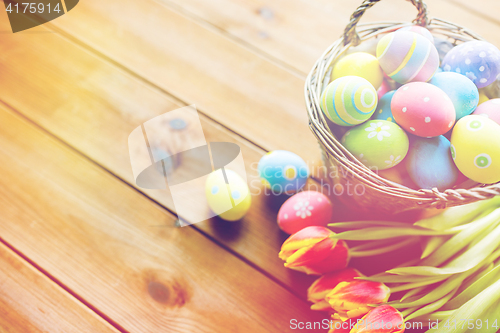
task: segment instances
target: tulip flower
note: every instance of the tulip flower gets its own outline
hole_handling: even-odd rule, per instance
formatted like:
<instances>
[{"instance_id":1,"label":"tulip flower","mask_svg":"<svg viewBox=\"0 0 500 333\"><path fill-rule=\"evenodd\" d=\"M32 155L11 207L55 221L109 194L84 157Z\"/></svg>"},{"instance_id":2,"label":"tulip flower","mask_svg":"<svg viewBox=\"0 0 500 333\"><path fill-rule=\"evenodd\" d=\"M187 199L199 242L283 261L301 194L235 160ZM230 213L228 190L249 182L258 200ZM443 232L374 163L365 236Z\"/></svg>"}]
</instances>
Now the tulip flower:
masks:
<instances>
[{"instance_id":1,"label":"tulip flower","mask_svg":"<svg viewBox=\"0 0 500 333\"><path fill-rule=\"evenodd\" d=\"M383 305L373 309L367 314L359 320L358 320L356 325L351 329L350 333L400 333L404 332L405 328L404 320L402 314L397 310L389 305Z\"/></svg>"},{"instance_id":2,"label":"tulip flower","mask_svg":"<svg viewBox=\"0 0 500 333\"><path fill-rule=\"evenodd\" d=\"M366 314L372 309L371 304L380 304L385 303L388 301L390 294L390 289L382 283L362 280L355 280L348 282L340 282L325 298L335 312L334 319L336 319L344 321L350 318L358 317Z\"/></svg>"},{"instance_id":3,"label":"tulip flower","mask_svg":"<svg viewBox=\"0 0 500 333\"><path fill-rule=\"evenodd\" d=\"M353 268L347 268L342 270L330 273L324 275L318 279L309 287L308 292L308 300L314 303L311 307L312 310L324 311L328 311L332 310L331 306L324 298L341 282L345 282L354 281L354 278L357 277L363 276L360 272Z\"/></svg>"},{"instance_id":4,"label":"tulip flower","mask_svg":"<svg viewBox=\"0 0 500 333\"><path fill-rule=\"evenodd\" d=\"M283 244L279 256L285 263L285 267L304 272L308 274L318 275L342 269L347 266L349 259L349 254L347 244L342 240L338 240L331 237L336 234L325 227L311 226L301 230L289 237Z\"/></svg>"}]
</instances>

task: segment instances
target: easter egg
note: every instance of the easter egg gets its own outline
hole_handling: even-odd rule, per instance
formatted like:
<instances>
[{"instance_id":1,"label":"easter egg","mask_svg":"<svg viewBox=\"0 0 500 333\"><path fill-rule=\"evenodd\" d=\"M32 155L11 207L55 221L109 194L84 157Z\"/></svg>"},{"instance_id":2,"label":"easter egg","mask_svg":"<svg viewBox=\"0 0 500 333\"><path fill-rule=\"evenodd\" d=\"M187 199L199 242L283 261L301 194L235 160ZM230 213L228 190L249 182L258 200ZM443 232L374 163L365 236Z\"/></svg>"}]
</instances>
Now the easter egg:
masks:
<instances>
[{"instance_id":1,"label":"easter egg","mask_svg":"<svg viewBox=\"0 0 500 333\"><path fill-rule=\"evenodd\" d=\"M407 134L395 123L383 120L371 120L349 130L342 138L342 142L345 148L350 152L361 162L368 167L383 170L393 167L400 163L405 157L409 148L409 142Z\"/></svg>"},{"instance_id":2,"label":"easter egg","mask_svg":"<svg viewBox=\"0 0 500 333\"><path fill-rule=\"evenodd\" d=\"M456 112L456 120L472 113L478 105L479 99L479 93L477 87L470 79L463 75L452 72L443 72L435 74L433 78L428 82L433 85L434 85L442 90L450 97Z\"/></svg>"},{"instance_id":3,"label":"easter egg","mask_svg":"<svg viewBox=\"0 0 500 333\"><path fill-rule=\"evenodd\" d=\"M407 187L413 189L419 189L419 187L413 182L408 173L406 169L405 162L400 163L394 167L387 169L383 170L379 170L378 174L385 179Z\"/></svg>"},{"instance_id":4,"label":"easter egg","mask_svg":"<svg viewBox=\"0 0 500 333\"><path fill-rule=\"evenodd\" d=\"M340 77L351 76L358 76L363 78L370 82L375 89L377 89L381 86L383 79L383 74L376 57L366 52L356 52L345 56L335 63L332 70L331 79L333 81Z\"/></svg>"},{"instance_id":5,"label":"easter egg","mask_svg":"<svg viewBox=\"0 0 500 333\"><path fill-rule=\"evenodd\" d=\"M455 109L449 96L441 89L431 84L423 82L413 82L404 85L397 90L392 99L391 106L391 111L396 122L407 131L412 134L423 137L433 137L445 134L453 127L456 117Z\"/></svg>"},{"instance_id":6,"label":"easter egg","mask_svg":"<svg viewBox=\"0 0 500 333\"><path fill-rule=\"evenodd\" d=\"M473 115L477 115L485 117L490 119L500 125L500 98L496 98L487 101L478 106L474 112L473 111Z\"/></svg>"},{"instance_id":7,"label":"easter egg","mask_svg":"<svg viewBox=\"0 0 500 333\"><path fill-rule=\"evenodd\" d=\"M453 161L450 150L450 141L443 136L439 136L432 138L416 138L411 142L409 151L406 160L406 166L408 173L415 184L424 189L430 189L437 188L440 192L453 187L457 181L459 175L459 171Z\"/></svg>"},{"instance_id":8,"label":"easter egg","mask_svg":"<svg viewBox=\"0 0 500 333\"><path fill-rule=\"evenodd\" d=\"M455 45L448 40L442 38L436 37L434 39L434 44L438 52L440 61L442 64L442 61L446 55Z\"/></svg>"},{"instance_id":9,"label":"easter egg","mask_svg":"<svg viewBox=\"0 0 500 333\"><path fill-rule=\"evenodd\" d=\"M466 176L476 182L480 183L489 184L500 182L500 126L492 120L478 115L471 115L461 118L454 127L451 139L451 147L452 157L459 170Z\"/></svg>"},{"instance_id":10,"label":"easter egg","mask_svg":"<svg viewBox=\"0 0 500 333\"><path fill-rule=\"evenodd\" d=\"M280 228L285 232L289 234L293 234L301 230L306 227L313 226L322 226L326 227L332 218L333 214L333 207L331 201L322 193L314 191L303 191L294 195L285 201L279 211L277 220Z\"/></svg>"},{"instance_id":11,"label":"easter egg","mask_svg":"<svg viewBox=\"0 0 500 333\"><path fill-rule=\"evenodd\" d=\"M402 84L415 81L429 81L439 67L439 55L433 43L423 36L419 34L409 31L400 31L398 30L383 37L379 42L377 48L377 56L380 65L385 73L395 81Z\"/></svg>"},{"instance_id":12,"label":"easter egg","mask_svg":"<svg viewBox=\"0 0 500 333\"><path fill-rule=\"evenodd\" d=\"M379 100L388 92L392 90L391 89L390 85L386 79L384 79L382 83L382 84L378 90L377 88L377 96Z\"/></svg>"},{"instance_id":13,"label":"easter egg","mask_svg":"<svg viewBox=\"0 0 500 333\"><path fill-rule=\"evenodd\" d=\"M434 43L434 38L429 30L423 27L415 25L411 25L413 26L409 26L398 29L397 31L410 31L419 34L423 36L431 42Z\"/></svg>"},{"instance_id":14,"label":"easter egg","mask_svg":"<svg viewBox=\"0 0 500 333\"><path fill-rule=\"evenodd\" d=\"M268 153L261 158L258 165L258 170L261 180L265 187L270 189L275 193L279 194L284 193L293 193L301 189L306 183L309 174L309 170L307 165L303 159L297 155L291 152L282 150L277 150Z\"/></svg>"},{"instance_id":15,"label":"easter egg","mask_svg":"<svg viewBox=\"0 0 500 333\"><path fill-rule=\"evenodd\" d=\"M480 105L485 102L489 100L489 99L486 94L482 91L479 91L479 100L478 105Z\"/></svg>"},{"instance_id":16,"label":"easter egg","mask_svg":"<svg viewBox=\"0 0 500 333\"><path fill-rule=\"evenodd\" d=\"M500 50L492 44L485 41L469 41L455 47L449 51L443 60L442 66L444 71L452 71L466 76L475 83L478 88L485 87L494 82L500 73Z\"/></svg>"},{"instance_id":17,"label":"easter egg","mask_svg":"<svg viewBox=\"0 0 500 333\"><path fill-rule=\"evenodd\" d=\"M388 121L394 122L393 115L392 117L391 104L392 98L394 94L396 91L394 90L387 93L380 99L378 104L377 109L372 118L373 119L387 120Z\"/></svg>"},{"instance_id":18,"label":"easter egg","mask_svg":"<svg viewBox=\"0 0 500 333\"><path fill-rule=\"evenodd\" d=\"M226 183L221 169L215 171L208 176L205 185L205 192L208 204L211 210L221 218L230 221L235 221L241 219L247 212L251 204L251 195L247 183L235 172L226 168L224 170L227 177L228 183Z\"/></svg>"},{"instance_id":19,"label":"easter egg","mask_svg":"<svg viewBox=\"0 0 500 333\"><path fill-rule=\"evenodd\" d=\"M378 102L377 93L372 84L363 78L355 76L346 76L337 79L329 84L321 96L321 107L326 116L334 123L341 126L353 126L364 122L370 118L375 111Z\"/></svg>"}]
</instances>

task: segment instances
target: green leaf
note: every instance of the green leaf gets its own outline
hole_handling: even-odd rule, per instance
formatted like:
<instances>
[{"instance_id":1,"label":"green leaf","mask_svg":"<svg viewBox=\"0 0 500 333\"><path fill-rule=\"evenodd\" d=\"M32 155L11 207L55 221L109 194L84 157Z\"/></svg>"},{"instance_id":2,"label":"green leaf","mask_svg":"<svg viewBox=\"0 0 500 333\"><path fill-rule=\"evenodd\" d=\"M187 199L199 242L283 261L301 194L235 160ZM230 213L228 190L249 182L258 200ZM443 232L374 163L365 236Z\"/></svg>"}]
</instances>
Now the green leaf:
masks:
<instances>
[{"instance_id":1,"label":"green leaf","mask_svg":"<svg viewBox=\"0 0 500 333\"><path fill-rule=\"evenodd\" d=\"M500 219L500 209L498 209L493 212L471 223L467 229L460 232L453 236L427 258L421 262L421 266L438 266L446 261L463 249L481 234L486 229L491 225L494 225L498 223Z\"/></svg>"},{"instance_id":2,"label":"green leaf","mask_svg":"<svg viewBox=\"0 0 500 333\"><path fill-rule=\"evenodd\" d=\"M438 320L441 321L446 319L452 315L456 310L450 310L446 311L438 311L417 317L407 321L411 322L425 322Z\"/></svg>"},{"instance_id":3,"label":"green leaf","mask_svg":"<svg viewBox=\"0 0 500 333\"><path fill-rule=\"evenodd\" d=\"M453 312L453 314L446 319L451 322L455 321L458 323L464 320L472 319L475 323L476 319L481 319L483 326L487 319L490 322L489 329L484 328L477 330L468 330L467 325L462 326L457 324L455 328L451 323L448 328L443 325L439 325L438 329L432 329L427 331L427 333L465 333L466 331L470 332L493 333L498 329L491 327L491 324L495 319L500 321L500 308L499 304L500 298L500 279L487 288Z\"/></svg>"},{"instance_id":4,"label":"green leaf","mask_svg":"<svg viewBox=\"0 0 500 333\"><path fill-rule=\"evenodd\" d=\"M451 301L442 308L445 310L449 310L457 308L464 304L473 298L481 292L490 286L496 281L500 279L500 265L496 266L496 267L480 278L459 294L450 300ZM500 316L498 319L500 320Z\"/></svg>"},{"instance_id":5,"label":"green leaf","mask_svg":"<svg viewBox=\"0 0 500 333\"><path fill-rule=\"evenodd\" d=\"M385 275L380 275L368 277L356 277L355 279L365 280L370 281L386 283L411 283L428 281L432 281L436 279L436 276L428 277L430 276L407 275L403 275L383 274Z\"/></svg>"},{"instance_id":6,"label":"green leaf","mask_svg":"<svg viewBox=\"0 0 500 333\"><path fill-rule=\"evenodd\" d=\"M447 275L455 274L467 271L482 263L496 248L500 246L500 227L497 227L485 237L479 242L441 268L428 266L417 266L396 268L388 271L389 273L403 275L420 275L424 276Z\"/></svg>"},{"instance_id":7,"label":"green leaf","mask_svg":"<svg viewBox=\"0 0 500 333\"><path fill-rule=\"evenodd\" d=\"M452 297L455 293L458 288L459 287L457 287L442 298L431 303L414 312L406 318L404 319L408 320L431 313L439 309Z\"/></svg>"},{"instance_id":8,"label":"green leaf","mask_svg":"<svg viewBox=\"0 0 500 333\"><path fill-rule=\"evenodd\" d=\"M435 251L441 246L448 240L451 238L448 236L428 236L430 237L425 237L422 243L422 247L423 251L422 252L421 259L423 259L427 257Z\"/></svg>"},{"instance_id":9,"label":"green leaf","mask_svg":"<svg viewBox=\"0 0 500 333\"><path fill-rule=\"evenodd\" d=\"M413 227L397 228L375 227L371 227L360 230L351 230L336 234L331 236L331 238L336 239L349 240L353 241L372 240L377 240L393 238L404 236L430 236L451 235L456 233L456 230L451 230L437 231L420 228Z\"/></svg>"},{"instance_id":10,"label":"green leaf","mask_svg":"<svg viewBox=\"0 0 500 333\"><path fill-rule=\"evenodd\" d=\"M411 294L408 296L405 295L402 299L402 300L416 294L420 289L420 287L425 287L427 286L444 280L447 279L447 276L443 276L441 275L436 277L424 280L408 283L400 284L396 286L392 287L390 287L391 291L391 293L394 293L406 290L410 290L411 291L406 294Z\"/></svg>"},{"instance_id":11,"label":"green leaf","mask_svg":"<svg viewBox=\"0 0 500 333\"><path fill-rule=\"evenodd\" d=\"M418 221L414 225L434 230L444 230L470 222L477 217L483 212L489 208L493 207L495 208L500 207L500 196L492 199L479 201L475 203L454 207L449 208L441 214L425 219Z\"/></svg>"}]
</instances>

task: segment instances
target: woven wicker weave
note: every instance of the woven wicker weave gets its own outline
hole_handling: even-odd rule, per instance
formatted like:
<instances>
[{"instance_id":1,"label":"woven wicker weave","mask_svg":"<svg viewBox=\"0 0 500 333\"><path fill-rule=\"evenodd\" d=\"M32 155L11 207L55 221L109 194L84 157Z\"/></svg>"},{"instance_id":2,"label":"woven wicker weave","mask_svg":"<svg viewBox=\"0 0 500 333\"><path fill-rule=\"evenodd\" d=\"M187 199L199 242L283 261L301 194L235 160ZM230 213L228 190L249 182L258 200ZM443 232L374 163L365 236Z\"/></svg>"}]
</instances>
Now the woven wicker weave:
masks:
<instances>
[{"instance_id":1,"label":"woven wicker weave","mask_svg":"<svg viewBox=\"0 0 500 333\"><path fill-rule=\"evenodd\" d=\"M314 66L306 80L305 89L305 96L310 128L318 140L322 149L325 164L329 170L329 174L336 177L328 177L332 187L339 186L346 187L364 186L363 195L341 195L342 201L365 210L370 209L376 209L383 212L395 213L415 209L421 209L434 207L442 208L460 205L490 198L500 195L500 183L490 185L472 184L465 188L449 189L441 192L436 189L429 190L425 189L415 190L385 179L365 166L343 147L328 125L320 106L320 97L323 90L329 82L332 64L350 48L378 36L412 24L408 22L378 22L358 25L358 22L365 11L380 0L365 0L361 6L354 12L343 36L327 49ZM448 39L454 44L471 40L483 40L479 36L463 27L437 18L428 18L426 5L420 0L408 0L418 9L418 15L413 23L426 27L435 36Z\"/></svg>"}]
</instances>

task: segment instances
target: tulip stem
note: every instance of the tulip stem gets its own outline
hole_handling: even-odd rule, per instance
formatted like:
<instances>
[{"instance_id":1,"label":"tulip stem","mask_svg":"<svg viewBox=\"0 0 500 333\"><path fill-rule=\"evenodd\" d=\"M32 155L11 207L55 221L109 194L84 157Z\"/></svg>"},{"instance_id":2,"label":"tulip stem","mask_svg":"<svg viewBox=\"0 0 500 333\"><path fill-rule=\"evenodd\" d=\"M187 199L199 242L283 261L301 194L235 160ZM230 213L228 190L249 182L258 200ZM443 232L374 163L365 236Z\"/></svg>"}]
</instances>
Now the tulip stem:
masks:
<instances>
[{"instance_id":1,"label":"tulip stem","mask_svg":"<svg viewBox=\"0 0 500 333\"><path fill-rule=\"evenodd\" d=\"M350 252L351 257L362 257L373 256L382 254L387 253L418 242L420 240L416 237L413 237L406 239L397 243L383 247L365 251L357 251L357 248L365 247L367 246L361 245L358 247L351 248L349 254Z\"/></svg>"}]
</instances>

